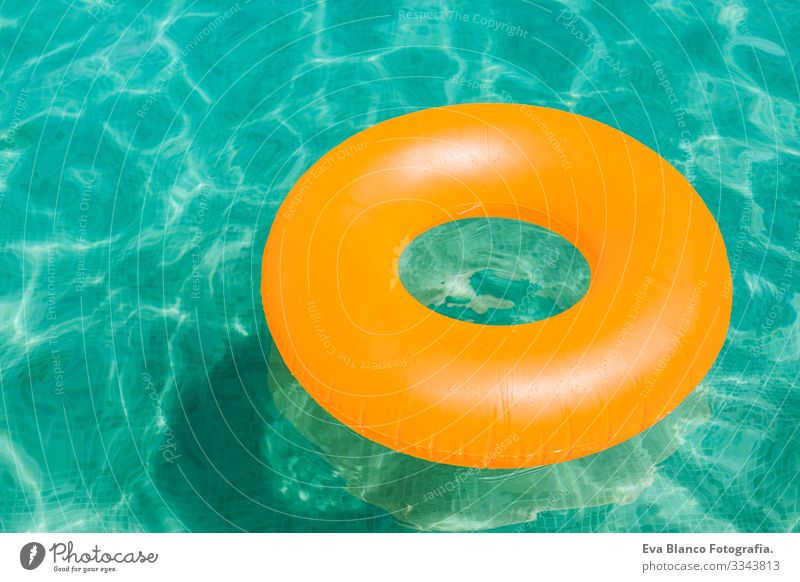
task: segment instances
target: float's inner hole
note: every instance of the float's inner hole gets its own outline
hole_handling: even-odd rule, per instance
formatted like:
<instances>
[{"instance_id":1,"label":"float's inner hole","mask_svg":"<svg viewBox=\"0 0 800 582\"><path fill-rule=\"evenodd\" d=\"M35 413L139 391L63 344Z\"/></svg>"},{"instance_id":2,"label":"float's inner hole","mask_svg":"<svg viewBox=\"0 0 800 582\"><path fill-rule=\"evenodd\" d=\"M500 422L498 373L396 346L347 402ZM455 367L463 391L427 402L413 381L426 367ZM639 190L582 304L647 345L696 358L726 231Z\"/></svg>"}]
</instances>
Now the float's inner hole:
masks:
<instances>
[{"instance_id":1,"label":"float's inner hole","mask_svg":"<svg viewBox=\"0 0 800 582\"><path fill-rule=\"evenodd\" d=\"M506 218L469 218L439 225L418 236L406 247L399 260L400 280L413 297L432 310L454 319L490 325L516 325L545 319L567 310L581 299L589 287L590 271L586 260L577 248L558 234L534 224Z\"/></svg>"}]
</instances>

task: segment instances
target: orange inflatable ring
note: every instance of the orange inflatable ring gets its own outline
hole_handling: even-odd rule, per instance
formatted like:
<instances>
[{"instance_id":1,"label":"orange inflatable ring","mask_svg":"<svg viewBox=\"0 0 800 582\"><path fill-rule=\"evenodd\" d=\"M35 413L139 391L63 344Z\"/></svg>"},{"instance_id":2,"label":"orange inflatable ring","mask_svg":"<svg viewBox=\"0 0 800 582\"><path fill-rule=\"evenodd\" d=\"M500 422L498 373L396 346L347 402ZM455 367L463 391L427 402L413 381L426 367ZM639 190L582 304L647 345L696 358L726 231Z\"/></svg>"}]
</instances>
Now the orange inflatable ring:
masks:
<instances>
[{"instance_id":1,"label":"orange inflatable ring","mask_svg":"<svg viewBox=\"0 0 800 582\"><path fill-rule=\"evenodd\" d=\"M724 341L731 311L731 279L723 239L710 212L688 182L659 155L628 136L597 121L558 110L511 104L471 104L424 110L382 122L354 136L322 157L297 183L279 209L268 237L263 259L262 298L269 329L287 368L322 407L356 432L392 449L436 462L483 468L516 468L555 463L599 452L635 435L665 417L705 377ZM451 319L424 307L398 282L398 257L409 241L437 225L469 217L500 217L536 223L565 237L583 253L592 272L588 291L576 305L552 318L514 326L483 325Z\"/></svg>"}]
</instances>

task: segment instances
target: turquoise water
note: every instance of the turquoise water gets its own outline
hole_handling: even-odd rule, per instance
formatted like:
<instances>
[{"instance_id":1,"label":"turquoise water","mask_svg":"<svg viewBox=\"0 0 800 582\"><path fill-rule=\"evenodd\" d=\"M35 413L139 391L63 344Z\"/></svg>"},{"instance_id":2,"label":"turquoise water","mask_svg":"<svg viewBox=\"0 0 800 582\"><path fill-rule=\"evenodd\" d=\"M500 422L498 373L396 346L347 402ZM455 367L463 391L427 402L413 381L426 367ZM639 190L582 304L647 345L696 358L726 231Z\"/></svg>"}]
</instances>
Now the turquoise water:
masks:
<instances>
[{"instance_id":1,"label":"turquoise water","mask_svg":"<svg viewBox=\"0 0 800 582\"><path fill-rule=\"evenodd\" d=\"M86 2L0 3L0 314L0 531L393 531L498 529L504 531L797 531L800 527L800 337L797 330L800 237L798 87L800 8L791 1L639 2L460 2L447 5L365 2ZM658 151L689 178L720 224L733 271L734 307L727 342L705 382L675 413L645 434L592 458L534 470L469 472L403 457L355 436L320 411L286 374L271 345L259 298L261 253L275 212L292 185L317 158L353 133L394 116L428 107L478 101L530 103L569 110L609 123ZM417 244L403 272L434 308L489 324L544 315L580 289L582 273L560 254L549 269L550 246L540 241L500 245L486 224L473 227L455 253L433 240ZM538 267L551 278L530 280Z\"/></svg>"}]
</instances>

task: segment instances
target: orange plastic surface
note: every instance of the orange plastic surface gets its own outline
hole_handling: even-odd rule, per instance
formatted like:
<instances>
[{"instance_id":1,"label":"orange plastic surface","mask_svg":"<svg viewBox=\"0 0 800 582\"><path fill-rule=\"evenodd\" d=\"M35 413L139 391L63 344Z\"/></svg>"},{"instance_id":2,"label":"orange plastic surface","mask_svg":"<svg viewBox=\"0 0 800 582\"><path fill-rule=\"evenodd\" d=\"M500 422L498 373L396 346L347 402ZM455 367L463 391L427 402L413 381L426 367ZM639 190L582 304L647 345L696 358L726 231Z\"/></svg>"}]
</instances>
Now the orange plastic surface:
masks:
<instances>
[{"instance_id":1,"label":"orange plastic surface","mask_svg":"<svg viewBox=\"0 0 800 582\"><path fill-rule=\"evenodd\" d=\"M594 120L558 110L511 104L470 104L419 111L380 123L354 136L326 154L297 183L279 209L267 241L262 266L262 298L269 328L288 369L321 406L355 431L392 449L433 461L480 468L528 467L565 461L604 450L643 431L668 414L705 377L724 341L731 312L731 277L722 236L709 210L687 181L659 155L623 133ZM560 234L577 247L588 261L592 276L587 294L571 308L546 320L514 326L487 326L455 320L433 312L414 299L399 281L397 260L405 245L422 233L445 222L472 217L500 217L532 222Z\"/></svg>"}]
</instances>

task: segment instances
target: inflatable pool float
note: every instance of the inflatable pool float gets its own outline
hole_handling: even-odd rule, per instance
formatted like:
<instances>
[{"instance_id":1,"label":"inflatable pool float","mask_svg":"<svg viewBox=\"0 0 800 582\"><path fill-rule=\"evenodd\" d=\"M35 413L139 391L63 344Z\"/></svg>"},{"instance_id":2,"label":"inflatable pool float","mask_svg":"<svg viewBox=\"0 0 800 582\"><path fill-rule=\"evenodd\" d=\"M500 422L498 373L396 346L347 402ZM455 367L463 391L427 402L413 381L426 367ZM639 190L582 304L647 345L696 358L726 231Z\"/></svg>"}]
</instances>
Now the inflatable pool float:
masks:
<instances>
[{"instance_id":1,"label":"inflatable pool float","mask_svg":"<svg viewBox=\"0 0 800 582\"><path fill-rule=\"evenodd\" d=\"M395 450L431 461L480 468L518 468L557 463L599 452L632 437L662 419L686 397L709 370L724 341L731 311L731 277L723 240L714 219L691 185L659 155L616 129L593 120L563 111L514 104L471 104L425 110L385 121L353 136L321 158L297 183L280 207L270 231L262 263L262 300L271 335L289 371L325 410L357 433ZM561 235L582 251L592 274L587 293L571 308L545 320L510 326L481 325L452 319L424 307L399 283L398 256L413 238L443 223L473 217L509 218L534 223Z\"/></svg>"}]
</instances>

